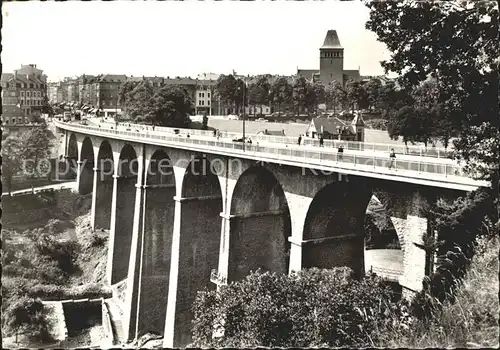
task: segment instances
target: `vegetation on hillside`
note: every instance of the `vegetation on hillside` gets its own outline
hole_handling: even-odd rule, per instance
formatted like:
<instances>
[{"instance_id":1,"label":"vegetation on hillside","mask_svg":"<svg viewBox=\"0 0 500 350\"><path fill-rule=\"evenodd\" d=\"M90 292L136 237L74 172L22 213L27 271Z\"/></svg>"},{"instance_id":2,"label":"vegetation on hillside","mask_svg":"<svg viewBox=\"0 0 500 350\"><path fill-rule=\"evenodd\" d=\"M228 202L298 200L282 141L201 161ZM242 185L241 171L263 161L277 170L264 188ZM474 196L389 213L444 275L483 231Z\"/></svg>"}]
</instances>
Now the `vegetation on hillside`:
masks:
<instances>
[{"instance_id":1,"label":"vegetation on hillside","mask_svg":"<svg viewBox=\"0 0 500 350\"><path fill-rule=\"evenodd\" d=\"M342 346L363 347L374 346L377 342L380 334L381 320L387 320L384 314L398 312L404 309L395 310L391 304L392 294L377 277L371 277L358 281L352 277L352 271L347 268L337 268L330 270L323 270L314 268L289 275L266 272L253 272L244 279L221 287L220 291L209 291L199 292L193 306L194 319L193 326L193 345L197 347L232 347L239 348L268 347L337 347ZM405 325L402 317L397 324Z\"/></svg>"},{"instance_id":2,"label":"vegetation on hillside","mask_svg":"<svg viewBox=\"0 0 500 350\"><path fill-rule=\"evenodd\" d=\"M104 274L106 251L106 236L99 233L93 233L90 228L88 214L91 198L62 190L54 195L51 213L52 217L47 219L43 227L27 228L23 225L7 225L2 231L2 336L24 333L34 339L47 341L47 325L40 300L53 300L91 298L111 295L100 283ZM22 198L15 196L12 200ZM85 212L86 216L78 217Z\"/></svg>"},{"instance_id":3,"label":"vegetation on hillside","mask_svg":"<svg viewBox=\"0 0 500 350\"><path fill-rule=\"evenodd\" d=\"M464 279L458 282L453 301L448 300L441 302L437 299L433 299L434 311L427 319L411 318L410 327L396 328L391 328L385 333L378 346L383 347L418 348L499 348L499 317L500 313L498 291L499 281L498 277L499 265L498 252L500 247L498 237L482 237L476 241L476 253Z\"/></svg>"}]
</instances>

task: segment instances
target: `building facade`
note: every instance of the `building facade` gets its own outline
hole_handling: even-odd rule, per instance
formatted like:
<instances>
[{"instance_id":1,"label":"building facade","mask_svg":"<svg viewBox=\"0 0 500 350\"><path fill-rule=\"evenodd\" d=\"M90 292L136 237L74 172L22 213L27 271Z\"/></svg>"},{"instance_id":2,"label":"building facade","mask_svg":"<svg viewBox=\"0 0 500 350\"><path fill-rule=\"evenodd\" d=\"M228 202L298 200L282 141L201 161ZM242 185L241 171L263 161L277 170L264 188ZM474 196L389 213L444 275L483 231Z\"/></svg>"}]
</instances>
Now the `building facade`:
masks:
<instances>
[{"instance_id":1,"label":"building facade","mask_svg":"<svg viewBox=\"0 0 500 350\"><path fill-rule=\"evenodd\" d=\"M297 69L297 75L301 76L310 81L319 82L326 86L333 81L338 81L343 87L348 79L358 81L361 79L359 69L355 70L344 70L344 49L341 45L336 30L328 30L323 44L320 48L320 65L319 70L311 69Z\"/></svg>"},{"instance_id":2,"label":"building facade","mask_svg":"<svg viewBox=\"0 0 500 350\"><path fill-rule=\"evenodd\" d=\"M16 114L16 118L22 117L31 120L35 117L40 116L40 111L43 105L43 101L47 94L47 77L43 74L43 70L36 68L36 64L30 64L26 65L22 65L20 69L15 70L14 73L2 73L1 77L2 95L2 106L5 110L6 106L17 106L17 108L12 108L12 113Z\"/></svg>"}]
</instances>

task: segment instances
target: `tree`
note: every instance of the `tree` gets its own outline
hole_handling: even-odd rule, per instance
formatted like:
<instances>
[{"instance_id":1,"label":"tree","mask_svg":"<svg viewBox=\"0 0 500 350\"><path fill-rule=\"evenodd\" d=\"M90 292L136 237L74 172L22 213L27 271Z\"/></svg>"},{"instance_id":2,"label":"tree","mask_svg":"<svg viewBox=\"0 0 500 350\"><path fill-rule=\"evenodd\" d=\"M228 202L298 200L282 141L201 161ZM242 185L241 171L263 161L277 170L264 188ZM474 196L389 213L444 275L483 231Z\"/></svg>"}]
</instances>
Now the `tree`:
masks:
<instances>
[{"instance_id":1,"label":"tree","mask_svg":"<svg viewBox=\"0 0 500 350\"><path fill-rule=\"evenodd\" d=\"M500 122L498 116L498 66L499 62L498 41L498 6L496 2L470 1L457 1L439 2L406 1L402 3L394 2L367 2L370 12L370 18L365 27L372 30L387 47L391 53L390 59L382 62L383 69L400 74L398 81L405 87L413 88L430 76L435 78L440 92L439 99L450 118L460 126L459 136L455 143L459 157L464 159L471 165L469 169L485 179L498 180L498 166L500 159L498 144Z\"/></svg>"},{"instance_id":2,"label":"tree","mask_svg":"<svg viewBox=\"0 0 500 350\"><path fill-rule=\"evenodd\" d=\"M48 175L48 171L50 170L50 164L49 160L51 152L51 147L50 132L47 127L46 123L41 123L40 125L32 128L22 136L22 142L23 146L22 155L22 159L24 164L23 169L25 173L29 174L32 180L36 177L40 177L42 175ZM32 182L32 188L35 186Z\"/></svg>"},{"instance_id":3,"label":"tree","mask_svg":"<svg viewBox=\"0 0 500 350\"><path fill-rule=\"evenodd\" d=\"M291 100L292 96L292 88L285 77L279 77L272 85L270 91L270 95L269 97L274 103L278 105L278 115L280 115L281 108L282 104L286 103L286 102Z\"/></svg>"},{"instance_id":4,"label":"tree","mask_svg":"<svg viewBox=\"0 0 500 350\"><path fill-rule=\"evenodd\" d=\"M207 130L208 128L208 118L206 114L206 111L203 115L202 126L202 130Z\"/></svg>"},{"instance_id":5,"label":"tree","mask_svg":"<svg viewBox=\"0 0 500 350\"><path fill-rule=\"evenodd\" d=\"M370 111L371 110L375 107L379 99L382 85L379 79L374 78L370 80L365 84L364 88Z\"/></svg>"},{"instance_id":6,"label":"tree","mask_svg":"<svg viewBox=\"0 0 500 350\"><path fill-rule=\"evenodd\" d=\"M137 87L138 83L139 82L128 81L121 84L120 87L118 94L118 103L123 106L127 106L130 102L130 100L132 96L131 92Z\"/></svg>"},{"instance_id":7,"label":"tree","mask_svg":"<svg viewBox=\"0 0 500 350\"><path fill-rule=\"evenodd\" d=\"M270 85L268 80L266 76L263 76L259 77L256 83L257 89L256 99L256 103L261 105L261 114L262 112L262 105L267 104L269 103L269 99Z\"/></svg>"},{"instance_id":8,"label":"tree","mask_svg":"<svg viewBox=\"0 0 500 350\"><path fill-rule=\"evenodd\" d=\"M321 104L326 102L326 92L325 87L322 83L318 82L308 86L308 88L309 92L306 104L307 107L316 110L318 106L318 104Z\"/></svg>"},{"instance_id":9,"label":"tree","mask_svg":"<svg viewBox=\"0 0 500 350\"><path fill-rule=\"evenodd\" d=\"M122 85L120 92L119 97L127 115L131 118L135 120L136 118L143 119L145 112L151 105L151 99L154 93L154 90L147 80L142 82L134 85L133 83L126 85Z\"/></svg>"},{"instance_id":10,"label":"tree","mask_svg":"<svg viewBox=\"0 0 500 350\"><path fill-rule=\"evenodd\" d=\"M346 84L346 97L349 104L351 108L351 111L354 115L355 105L358 109L362 108L366 108L368 104L368 98L366 93L363 87L360 82L349 79Z\"/></svg>"},{"instance_id":11,"label":"tree","mask_svg":"<svg viewBox=\"0 0 500 350\"><path fill-rule=\"evenodd\" d=\"M293 103L296 109L296 113L299 114L303 109L305 107L309 104L308 101L310 101L310 83L303 77L299 77L295 79L292 89L292 97Z\"/></svg>"},{"instance_id":12,"label":"tree","mask_svg":"<svg viewBox=\"0 0 500 350\"><path fill-rule=\"evenodd\" d=\"M254 106L254 116L256 112L255 106L259 103L260 88L254 80L249 86L248 89L248 102L249 104Z\"/></svg>"},{"instance_id":13,"label":"tree","mask_svg":"<svg viewBox=\"0 0 500 350\"><path fill-rule=\"evenodd\" d=\"M51 117L55 114L54 113L52 106L50 104L47 96L44 96L41 105L41 112L48 115L50 117Z\"/></svg>"},{"instance_id":14,"label":"tree","mask_svg":"<svg viewBox=\"0 0 500 350\"><path fill-rule=\"evenodd\" d=\"M391 139L397 140L401 136L406 146L407 146L408 142L415 142L417 139L416 130L420 128L419 123L420 122L417 116L416 109L412 106L406 106L392 113L388 121L388 132Z\"/></svg>"},{"instance_id":15,"label":"tree","mask_svg":"<svg viewBox=\"0 0 500 350\"><path fill-rule=\"evenodd\" d=\"M216 87L218 95L223 102L230 106L234 105L236 101L237 89L239 85L233 75L220 75L217 81Z\"/></svg>"},{"instance_id":16,"label":"tree","mask_svg":"<svg viewBox=\"0 0 500 350\"><path fill-rule=\"evenodd\" d=\"M137 117L137 120L139 120L161 126L174 127L188 127L190 122L189 116L193 108L193 104L187 91L181 86L170 86L166 85L159 88L149 100L149 103L143 107L142 115Z\"/></svg>"},{"instance_id":17,"label":"tree","mask_svg":"<svg viewBox=\"0 0 500 350\"><path fill-rule=\"evenodd\" d=\"M336 108L345 104L347 99L346 93L340 82L334 80L327 86L325 92L326 96L327 109L333 109L334 115L336 112Z\"/></svg>"},{"instance_id":18,"label":"tree","mask_svg":"<svg viewBox=\"0 0 500 350\"><path fill-rule=\"evenodd\" d=\"M441 140L446 149L447 148L451 137L455 136L458 132L459 126L455 123L453 118L447 114L450 112L445 108L444 103L439 100L439 89L435 80L428 80L415 88L412 93L415 105L419 108L426 110L430 118L428 127L433 129L430 132L433 139Z\"/></svg>"},{"instance_id":19,"label":"tree","mask_svg":"<svg viewBox=\"0 0 500 350\"><path fill-rule=\"evenodd\" d=\"M13 135L8 135L2 142L2 174L3 180L8 190L9 196L11 192L12 182L13 176L19 173L20 170L22 170L22 161L23 145L22 141L18 137Z\"/></svg>"}]
</instances>

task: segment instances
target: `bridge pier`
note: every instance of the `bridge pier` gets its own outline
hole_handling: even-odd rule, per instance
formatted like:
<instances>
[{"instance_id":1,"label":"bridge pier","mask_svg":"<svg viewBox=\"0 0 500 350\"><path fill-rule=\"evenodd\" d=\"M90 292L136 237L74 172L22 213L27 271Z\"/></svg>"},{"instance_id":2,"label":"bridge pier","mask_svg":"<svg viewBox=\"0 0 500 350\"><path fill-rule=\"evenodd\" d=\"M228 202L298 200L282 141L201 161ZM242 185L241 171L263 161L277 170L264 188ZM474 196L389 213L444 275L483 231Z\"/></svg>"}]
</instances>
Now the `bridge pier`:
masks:
<instances>
[{"instance_id":1,"label":"bridge pier","mask_svg":"<svg viewBox=\"0 0 500 350\"><path fill-rule=\"evenodd\" d=\"M293 271L300 271L302 268L302 243L304 231L304 226L308 210L313 198L288 192L285 192L285 194L291 215L291 236L287 238L287 239L290 244L289 269L289 274Z\"/></svg>"},{"instance_id":2,"label":"bridge pier","mask_svg":"<svg viewBox=\"0 0 500 350\"><path fill-rule=\"evenodd\" d=\"M222 200L220 195L207 195L209 196L186 197L175 197L175 210L169 283L163 346L168 348L185 346L191 343L191 322L193 318L191 307L195 299L197 292L206 288L215 289L214 284L210 282L211 271L218 263L219 255L221 228L220 214L222 207Z\"/></svg>"},{"instance_id":3,"label":"bridge pier","mask_svg":"<svg viewBox=\"0 0 500 350\"><path fill-rule=\"evenodd\" d=\"M124 326L129 339L136 338L145 333L152 331L160 334L164 333L169 281L170 261L175 204L172 198L175 196L175 184L169 185L143 185L141 193L137 198L141 198L140 208L136 203L136 209L140 219L138 229L133 236L127 286L127 296L124 317Z\"/></svg>"},{"instance_id":4,"label":"bridge pier","mask_svg":"<svg viewBox=\"0 0 500 350\"><path fill-rule=\"evenodd\" d=\"M399 283L403 289L403 297L410 298L423 287L422 282L425 276L430 273L429 268L430 259L434 259L422 247L424 242L424 238L428 233L430 228L428 216L431 203L435 202L436 196L432 189L416 189L409 186L403 189L398 186L390 186L386 186L386 190L376 195L383 199L385 206L398 237L403 255L403 274L399 279Z\"/></svg>"}]
</instances>

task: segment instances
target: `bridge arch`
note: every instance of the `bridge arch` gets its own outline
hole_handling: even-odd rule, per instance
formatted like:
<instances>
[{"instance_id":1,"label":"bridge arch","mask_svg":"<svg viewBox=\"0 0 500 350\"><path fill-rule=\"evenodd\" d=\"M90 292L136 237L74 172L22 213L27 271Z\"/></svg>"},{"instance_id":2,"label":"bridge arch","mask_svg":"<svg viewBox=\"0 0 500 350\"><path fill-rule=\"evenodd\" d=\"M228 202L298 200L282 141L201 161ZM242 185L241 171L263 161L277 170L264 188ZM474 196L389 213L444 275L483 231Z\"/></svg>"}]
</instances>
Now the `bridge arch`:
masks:
<instances>
[{"instance_id":1,"label":"bridge arch","mask_svg":"<svg viewBox=\"0 0 500 350\"><path fill-rule=\"evenodd\" d=\"M140 283L141 294L139 312L139 335L149 332L164 334L169 281L172 238L174 224L176 184L171 159L164 150L159 149L155 151L147 163L145 195L144 245L142 258L143 264Z\"/></svg>"},{"instance_id":2,"label":"bridge arch","mask_svg":"<svg viewBox=\"0 0 500 350\"><path fill-rule=\"evenodd\" d=\"M304 268L316 267L321 268L330 268L340 266L351 267L357 276L364 276L364 221L366 209L372 194L370 189L358 182L335 182L324 187L315 195L309 207L305 221L302 248L302 264Z\"/></svg>"},{"instance_id":3,"label":"bridge arch","mask_svg":"<svg viewBox=\"0 0 500 350\"><path fill-rule=\"evenodd\" d=\"M94 167L94 152L92 142L89 137L85 137L82 144L80 155L81 166L80 171L80 177L79 186L78 190L80 194L86 194L91 193L93 189Z\"/></svg>"},{"instance_id":4,"label":"bridge arch","mask_svg":"<svg viewBox=\"0 0 500 350\"><path fill-rule=\"evenodd\" d=\"M286 198L283 189L273 173L261 166L255 166L246 170L237 180L231 200L231 227L229 247L229 258L228 281L233 281L242 279L252 271L259 269L276 272L287 273L289 261L289 247L288 238L291 234L291 225L290 214Z\"/></svg>"},{"instance_id":5,"label":"bridge arch","mask_svg":"<svg viewBox=\"0 0 500 350\"><path fill-rule=\"evenodd\" d=\"M404 272L404 240L403 231L397 225L402 219L391 216L386 203L380 200L377 195L377 191L374 191L366 211L364 227L365 225L365 271L369 272L373 272L393 282L398 282L399 278Z\"/></svg>"},{"instance_id":6,"label":"bridge arch","mask_svg":"<svg viewBox=\"0 0 500 350\"><path fill-rule=\"evenodd\" d=\"M220 183L208 160L204 157L197 156L191 159L185 171L182 183L181 194L182 198L177 199L181 208L180 213L179 269L177 282L176 319L179 323L175 330L175 338L181 344L189 344L191 340L191 321L193 317L191 307L197 292L207 288L212 289L216 286L210 282L210 271L217 268L219 255L221 230L222 193Z\"/></svg>"},{"instance_id":7,"label":"bridge arch","mask_svg":"<svg viewBox=\"0 0 500 350\"><path fill-rule=\"evenodd\" d=\"M96 186L95 215L95 229L102 229L109 230L110 228L112 199L113 195L113 178L115 165L114 164L114 158L112 148L108 141L104 141L100 144L97 158L97 162L95 165Z\"/></svg>"},{"instance_id":8,"label":"bridge arch","mask_svg":"<svg viewBox=\"0 0 500 350\"><path fill-rule=\"evenodd\" d=\"M75 133L71 133L68 142L66 156L66 164L67 168L69 171L69 177L73 179L77 178L77 164L79 151L78 153L78 147L77 138Z\"/></svg>"},{"instance_id":9,"label":"bridge arch","mask_svg":"<svg viewBox=\"0 0 500 350\"><path fill-rule=\"evenodd\" d=\"M116 179L117 182L115 224L113 246L113 260L111 278L111 284L116 283L126 278L128 273L129 260L131 248L134 218L136 195L136 187L138 171L138 162L136 153L133 147L127 143L122 148L118 159Z\"/></svg>"}]
</instances>

